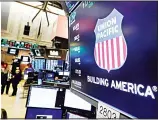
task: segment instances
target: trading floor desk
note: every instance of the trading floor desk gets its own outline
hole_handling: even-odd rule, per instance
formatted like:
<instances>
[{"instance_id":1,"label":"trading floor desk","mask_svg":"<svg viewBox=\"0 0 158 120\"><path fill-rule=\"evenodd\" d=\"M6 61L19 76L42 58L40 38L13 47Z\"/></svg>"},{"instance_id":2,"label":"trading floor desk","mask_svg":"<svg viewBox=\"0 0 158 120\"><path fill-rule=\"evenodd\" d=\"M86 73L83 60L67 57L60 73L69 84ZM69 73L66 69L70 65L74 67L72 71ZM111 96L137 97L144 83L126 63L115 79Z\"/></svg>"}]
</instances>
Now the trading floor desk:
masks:
<instances>
[{"instance_id":1,"label":"trading floor desk","mask_svg":"<svg viewBox=\"0 0 158 120\"><path fill-rule=\"evenodd\" d=\"M44 81L42 82L42 86L51 86L63 88L69 88L70 84L67 82L60 82L59 80L57 81L52 82ZM35 84L31 84L34 85L39 85L37 83L33 83Z\"/></svg>"}]
</instances>

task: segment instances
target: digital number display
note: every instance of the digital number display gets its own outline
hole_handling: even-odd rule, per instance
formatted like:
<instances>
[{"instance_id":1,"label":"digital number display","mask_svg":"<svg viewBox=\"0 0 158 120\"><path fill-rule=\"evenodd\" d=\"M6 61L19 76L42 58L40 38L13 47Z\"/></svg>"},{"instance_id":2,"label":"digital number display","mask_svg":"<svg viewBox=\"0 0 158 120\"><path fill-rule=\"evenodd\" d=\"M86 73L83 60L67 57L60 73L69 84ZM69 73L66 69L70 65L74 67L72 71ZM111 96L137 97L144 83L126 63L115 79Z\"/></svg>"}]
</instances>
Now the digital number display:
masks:
<instances>
[{"instance_id":1,"label":"digital number display","mask_svg":"<svg viewBox=\"0 0 158 120\"><path fill-rule=\"evenodd\" d=\"M100 114L104 115L105 118L112 119L116 119L116 113L114 113L110 110L107 110L109 109L102 107L104 106L100 106L100 112L99 110Z\"/></svg>"},{"instance_id":2,"label":"digital number display","mask_svg":"<svg viewBox=\"0 0 158 120\"><path fill-rule=\"evenodd\" d=\"M18 41L10 40L2 38L1 41L1 45L3 46L5 46L9 47L7 46L12 47L20 48L24 49L22 48L27 49L34 49L38 48L38 45L37 44L33 44L26 42L24 42L20 41L22 42Z\"/></svg>"}]
</instances>

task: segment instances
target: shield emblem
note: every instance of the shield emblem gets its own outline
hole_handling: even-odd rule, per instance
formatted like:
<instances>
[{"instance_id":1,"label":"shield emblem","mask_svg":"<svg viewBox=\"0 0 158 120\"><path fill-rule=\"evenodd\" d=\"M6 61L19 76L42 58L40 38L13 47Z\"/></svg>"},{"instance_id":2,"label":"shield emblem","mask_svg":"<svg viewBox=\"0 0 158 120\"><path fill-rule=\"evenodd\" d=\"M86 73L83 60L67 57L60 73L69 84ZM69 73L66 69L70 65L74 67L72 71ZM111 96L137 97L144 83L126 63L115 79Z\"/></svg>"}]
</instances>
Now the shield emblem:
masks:
<instances>
[{"instance_id":1,"label":"shield emblem","mask_svg":"<svg viewBox=\"0 0 158 120\"><path fill-rule=\"evenodd\" d=\"M115 9L113 9L113 10L106 18L102 19L98 19L94 30L96 38L95 46L94 51L94 55L96 63L101 69L104 69L108 71L109 73L111 70L115 70L121 68L125 62L127 57L127 47L126 42L122 31L121 24L122 26L123 15Z\"/></svg>"}]
</instances>

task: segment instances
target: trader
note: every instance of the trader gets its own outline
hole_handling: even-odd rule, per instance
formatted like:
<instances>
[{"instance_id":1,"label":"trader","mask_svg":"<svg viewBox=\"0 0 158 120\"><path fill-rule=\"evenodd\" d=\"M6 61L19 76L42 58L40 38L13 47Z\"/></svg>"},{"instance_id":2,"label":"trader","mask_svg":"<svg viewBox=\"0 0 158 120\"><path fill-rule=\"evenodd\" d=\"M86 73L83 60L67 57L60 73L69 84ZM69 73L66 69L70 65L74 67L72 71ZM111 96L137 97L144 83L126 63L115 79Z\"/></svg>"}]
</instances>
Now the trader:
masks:
<instances>
[{"instance_id":1,"label":"trader","mask_svg":"<svg viewBox=\"0 0 158 120\"><path fill-rule=\"evenodd\" d=\"M17 91L17 87L19 83L20 82L22 77L21 72L19 69L17 69L15 75L13 75L12 84L13 88L13 92L11 96L16 96Z\"/></svg>"},{"instance_id":2,"label":"trader","mask_svg":"<svg viewBox=\"0 0 158 120\"><path fill-rule=\"evenodd\" d=\"M6 68L2 68L1 71L1 96L4 92L4 90L6 86L7 82L7 78L8 76Z\"/></svg>"}]
</instances>

